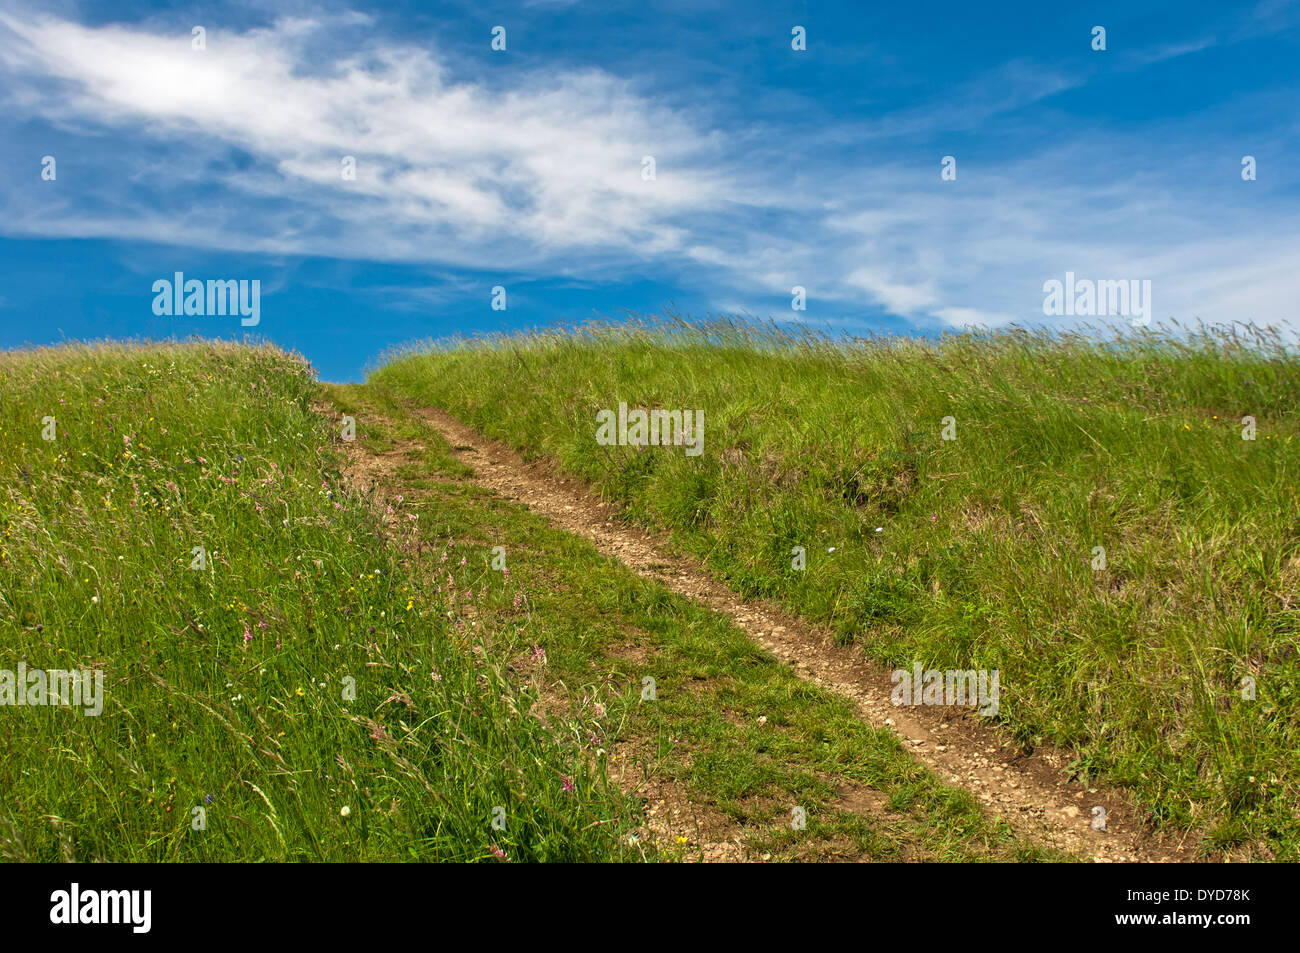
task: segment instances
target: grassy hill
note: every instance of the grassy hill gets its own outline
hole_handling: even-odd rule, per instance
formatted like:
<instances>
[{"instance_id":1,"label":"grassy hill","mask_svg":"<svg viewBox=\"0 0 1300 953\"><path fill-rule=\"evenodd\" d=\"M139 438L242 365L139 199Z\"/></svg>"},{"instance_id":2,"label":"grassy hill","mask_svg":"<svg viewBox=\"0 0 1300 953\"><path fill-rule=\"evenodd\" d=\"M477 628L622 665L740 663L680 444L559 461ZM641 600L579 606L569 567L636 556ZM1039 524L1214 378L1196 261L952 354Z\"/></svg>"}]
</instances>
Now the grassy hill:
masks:
<instances>
[{"instance_id":1,"label":"grassy hill","mask_svg":"<svg viewBox=\"0 0 1300 953\"><path fill-rule=\"evenodd\" d=\"M442 408L532 457L546 457L597 487L631 521L666 530L744 593L774 596L889 666L1000 670L1003 696L998 721L1027 745L1048 742L1077 750L1076 773L1127 786L1154 826L1191 832L1210 849L1239 849L1247 855L1296 859L1300 828L1300 510L1298 506L1300 367L1274 339L1252 334L1137 335L1109 341L1021 332L952 336L936 342L883 338L844 345L808 335L716 324L601 328L481 340L396 355L370 378L371 384ZM704 412L703 454L666 447L600 446L596 415L620 406ZM806 569L795 569L794 547L806 550Z\"/></svg>"},{"instance_id":2,"label":"grassy hill","mask_svg":"<svg viewBox=\"0 0 1300 953\"><path fill-rule=\"evenodd\" d=\"M532 715L535 699L481 646L492 634L461 621L446 587L434 588L396 546L386 545L377 507L341 482L337 427L311 408L320 387L306 363L274 349L219 345L77 346L0 355L0 669L103 670L102 713L66 706L0 707L0 856L18 860L492 860L494 846L512 859L573 860L644 856L625 842L636 825L632 801L605 781L585 750ZM455 570L462 590L489 575L478 560ZM508 810L505 831L491 827L495 806Z\"/></svg>"},{"instance_id":3,"label":"grassy hill","mask_svg":"<svg viewBox=\"0 0 1300 953\"><path fill-rule=\"evenodd\" d=\"M969 860L1061 858L984 814L971 793L943 785L908 755L891 732L863 724L847 701L802 682L723 617L645 580L526 510L474 485L446 442L379 388L321 386L304 360L270 347L175 344L70 346L0 355L0 674L52 670L98 672L104 688L95 706L0 701L0 858L21 861L487 860L536 861L695 859L710 851L778 859ZM661 698L642 705L642 677L653 672ZM492 569L492 547L508 546L511 573ZM356 417L356 441L342 441L344 412ZM791 805L807 811L807 828L791 829ZM659 817L647 818L648 794L657 797Z\"/></svg>"}]
</instances>

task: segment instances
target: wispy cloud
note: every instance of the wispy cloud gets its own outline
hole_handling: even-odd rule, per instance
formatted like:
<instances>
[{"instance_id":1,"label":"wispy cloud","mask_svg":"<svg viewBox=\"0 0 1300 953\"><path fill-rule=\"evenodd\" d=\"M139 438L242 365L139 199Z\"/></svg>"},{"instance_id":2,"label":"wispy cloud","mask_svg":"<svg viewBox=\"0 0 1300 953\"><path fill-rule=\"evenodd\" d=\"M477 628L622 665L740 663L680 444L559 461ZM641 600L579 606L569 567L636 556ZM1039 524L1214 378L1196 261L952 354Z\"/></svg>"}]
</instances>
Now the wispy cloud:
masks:
<instances>
[{"instance_id":1,"label":"wispy cloud","mask_svg":"<svg viewBox=\"0 0 1300 953\"><path fill-rule=\"evenodd\" d=\"M190 36L137 25L88 26L54 17L0 14L0 57L11 114L52 124L87 144L113 138L96 177L60 177L66 200L24 188L5 193L2 227L9 235L131 238L187 246L609 279L662 268L718 301L769 300L803 284L816 309L878 308L925 326L1041 319L1042 282L1070 270L1116 278L1152 278L1158 315L1276 323L1296 320L1292 263L1300 249L1283 210L1246 216L1229 199L1134 176L1132 158L1150 148L1137 133L1111 131L1100 145L1086 127L1020 153L961 161L957 182L941 182L933 144L1088 83L1089 75L1019 59L956 87L941 101L897 109L866 123L834 125L809 137L821 152L791 150L791 131L742 122L721 129L706 108L660 101L637 83L606 70L569 68L460 75L439 51L370 33L365 15L347 15L353 46L335 49L331 17L285 18L257 30L209 30L205 50L192 50ZM1207 38L1125 54L1120 68L1134 70L1209 47ZM889 140L895 147L853 168L843 150ZM1249 235L1256 243L1234 262L1224 246ZM926 167L896 141L924 142ZM340 175L343 156L355 157L355 180ZM643 179L643 156L654 156L657 176Z\"/></svg>"},{"instance_id":2,"label":"wispy cloud","mask_svg":"<svg viewBox=\"0 0 1300 953\"><path fill-rule=\"evenodd\" d=\"M638 97L618 78L595 70L527 76L508 88L456 82L434 54L419 48L377 45L345 56L323 71L306 56L319 23L298 18L241 34L210 31L203 51L191 50L189 35L164 35L118 26L90 28L66 21L2 17L0 57L17 82L12 104L64 124L129 131L145 139L188 142L204 154L235 146L259 160L253 168L219 170L213 184L252 198L291 199L308 228L257 231L258 215L245 228L267 247L335 241L345 225L362 254L465 262L505 245L518 261L535 263L576 248L623 248L651 254L678 248L681 232L670 223L674 214L717 207L726 192L707 158L716 145L674 113ZM161 231L166 238L212 241L211 227L183 221ZM643 155L652 155L673 172L650 183L641 176ZM342 157L355 158L355 180L343 180ZM157 168L156 192L168 190L168 170ZM27 219L29 229L59 227Z\"/></svg>"}]
</instances>

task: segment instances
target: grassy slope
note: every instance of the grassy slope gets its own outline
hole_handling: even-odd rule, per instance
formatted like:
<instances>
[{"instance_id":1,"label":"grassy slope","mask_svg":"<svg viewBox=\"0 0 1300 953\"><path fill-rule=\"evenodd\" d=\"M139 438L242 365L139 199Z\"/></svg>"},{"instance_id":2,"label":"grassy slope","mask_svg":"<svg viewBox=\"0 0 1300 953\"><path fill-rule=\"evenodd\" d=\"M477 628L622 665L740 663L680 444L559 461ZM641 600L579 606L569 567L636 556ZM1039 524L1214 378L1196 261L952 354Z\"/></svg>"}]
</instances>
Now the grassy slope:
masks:
<instances>
[{"instance_id":1,"label":"grassy slope","mask_svg":"<svg viewBox=\"0 0 1300 953\"><path fill-rule=\"evenodd\" d=\"M866 727L843 699L802 682L723 617L642 578L519 505L471 485L440 435L381 389L329 386L329 399L357 420L359 440L369 453L386 455L395 463L384 476L382 491L392 503L397 526L419 515L408 548L420 562L458 573L457 593L473 603L473 620L493 633L488 651L547 700L548 719L627 776L679 790L686 800L738 826L753 853L786 859L949 860L1063 859L1014 838L1005 825L987 820L970 794L944 786L908 756L891 732ZM689 859L700 856L695 831L679 819L659 849ZM503 546L507 573L488 568L493 546ZM790 824L794 805L806 811L807 828L796 832ZM643 677L656 681L656 702L641 699ZM458 570L459 554L468 554L468 567Z\"/></svg>"},{"instance_id":2,"label":"grassy slope","mask_svg":"<svg viewBox=\"0 0 1300 953\"><path fill-rule=\"evenodd\" d=\"M1022 334L952 337L939 345L884 340L843 349L806 338L753 335L714 326L709 332L600 331L497 340L393 359L371 381L447 409L529 454L550 456L624 505L629 518L667 529L745 592L775 595L811 618L826 620L886 665L1001 669L1003 724L1023 739L1075 746L1078 771L1128 784L1155 822L1202 832L1210 848L1244 845L1265 855L1296 859L1300 794L1299 655L1300 514L1296 504L1300 387L1295 361L1230 340L1140 338L1120 347ZM705 454L693 459L674 449L596 446L596 411L622 402L647 408L704 410ZM791 569L793 546L807 548L807 571ZM1244 415L1258 419L1258 439L1241 439ZM941 420L957 421L957 440L941 440ZM1240 697L1244 676L1255 678L1257 699ZM1106 549L1106 569L1092 569L1096 546Z\"/></svg>"},{"instance_id":3,"label":"grassy slope","mask_svg":"<svg viewBox=\"0 0 1300 953\"><path fill-rule=\"evenodd\" d=\"M661 844L628 841L642 831L639 806L608 781L602 747L635 764L619 770L679 785L693 801L744 825L752 848L783 857L976 860L1051 857L984 818L970 795L944 787L907 757L892 737L859 724L843 702L800 683L720 618L646 583L525 511L474 488L441 439L380 393L330 387L330 394L361 417L362 441L374 453L415 437L424 446L390 474L407 498L395 508L351 490L340 477L335 426L310 409L320 390L303 363L275 350L225 346L65 347L0 356L0 435L9 449L0 466L0 669L101 667L108 683L102 716L56 707L0 707L0 857L19 860L489 859L494 845L512 860L649 859L695 856L689 829ZM639 677L647 666L659 682L659 703L639 704ZM489 546L508 546L512 576L488 568ZM790 805L808 809L807 830L789 829ZM58 420L55 441L40 439L44 416ZM210 568L191 569L197 545L206 547ZM506 806L506 831L490 827L497 805ZM192 808L206 809L206 830L192 829ZM341 697L347 677L355 678L356 699ZM543 667L532 657L535 644L549 654Z\"/></svg>"},{"instance_id":4,"label":"grassy slope","mask_svg":"<svg viewBox=\"0 0 1300 953\"><path fill-rule=\"evenodd\" d=\"M377 516L338 480L339 457L310 401L319 389L305 364L275 350L219 346L162 346L145 348L75 347L0 355L0 669L104 667L107 701L99 718L58 707L0 707L0 856L25 860L488 859L493 842L515 859L604 859L636 856L624 838L637 824L630 800L604 782L581 745L551 734L529 711L533 704L474 643L487 634L448 621L448 597L433 591L382 541ZM507 806L506 832L491 829L492 808ZM194 546L207 548L208 570L192 570ZM41 439L42 417L56 417L57 439ZM207 830L190 827L195 806L206 808ZM355 678L355 700L344 700L342 685Z\"/></svg>"}]
</instances>

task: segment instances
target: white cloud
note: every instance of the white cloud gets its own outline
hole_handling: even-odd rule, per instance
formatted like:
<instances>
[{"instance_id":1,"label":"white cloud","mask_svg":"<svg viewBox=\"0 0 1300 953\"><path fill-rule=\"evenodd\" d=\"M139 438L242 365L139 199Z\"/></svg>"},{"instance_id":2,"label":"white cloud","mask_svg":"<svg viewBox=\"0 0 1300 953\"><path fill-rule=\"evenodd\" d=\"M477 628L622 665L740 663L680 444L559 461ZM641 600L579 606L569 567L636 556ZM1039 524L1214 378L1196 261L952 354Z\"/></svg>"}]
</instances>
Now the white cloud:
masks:
<instances>
[{"instance_id":1,"label":"white cloud","mask_svg":"<svg viewBox=\"0 0 1300 953\"><path fill-rule=\"evenodd\" d=\"M357 45L340 55L320 50L333 20L287 19L242 34L209 29L206 51L192 51L189 36L118 25L91 27L49 17L0 14L0 59L11 116L41 118L104 153L110 173L79 181L61 173L59 187L81 202L16 191L2 197L0 228L13 235L125 238L221 249L407 262L610 281L655 269L668 281L685 280L736 310L804 286L818 315L877 307L924 325L1041 321L1042 282L1071 270L1082 276L1153 279L1156 315L1280 323L1296 321L1294 265L1300 247L1283 208L1266 217L1131 173L1146 142L1132 134L1093 139L1089 128L1013 159L960 162L957 182L940 182L938 164L918 175L913 152L876 148L871 159L848 171L829 154L853 141L854 129L835 127L820 135L827 155L792 148L799 138L747 124L735 139L712 127L706 112L661 103L622 78L600 70L487 73L473 80L457 75L438 51L368 36L365 17L348 18ZM905 109L867 124L860 134L871 145L903 135L966 131L1003 111L1019 109L1083 82L1056 70L1018 61L956 89L938 110ZM1148 61L1176 56L1205 46L1195 42L1150 53ZM340 159L356 156L356 181L341 180ZM641 179L643 155L656 157L657 179ZM1085 171L1072 183L1062 170Z\"/></svg>"},{"instance_id":2,"label":"white cloud","mask_svg":"<svg viewBox=\"0 0 1300 953\"><path fill-rule=\"evenodd\" d=\"M902 283L890 277L890 273L879 268L857 268L845 278L848 285L862 290L892 313L907 317L918 316L937 303L937 297L928 283Z\"/></svg>"},{"instance_id":3,"label":"white cloud","mask_svg":"<svg viewBox=\"0 0 1300 953\"><path fill-rule=\"evenodd\" d=\"M0 58L12 73L61 81L41 99L29 84L18 98L44 116L166 139L185 137L199 146L232 145L272 164L281 177L274 188L324 217L336 217L361 231L367 246L378 230L429 227L468 244L499 242L541 254L600 245L654 253L676 249L681 233L668 223L673 214L716 207L726 192L704 158L714 150L709 135L697 133L681 116L632 93L625 82L599 71L530 76L520 86L501 91L454 81L428 50L391 46L347 57L327 72L312 72L301 44L318 26L306 20L281 20L272 27L236 35L209 29L205 51L191 50L189 35L165 35L115 26L92 28L64 21L0 16ZM253 173L227 175L226 186L256 195L266 189ZM642 180L642 155L654 155L663 173L654 182ZM339 163L346 154L357 158L357 180L343 182Z\"/></svg>"}]
</instances>

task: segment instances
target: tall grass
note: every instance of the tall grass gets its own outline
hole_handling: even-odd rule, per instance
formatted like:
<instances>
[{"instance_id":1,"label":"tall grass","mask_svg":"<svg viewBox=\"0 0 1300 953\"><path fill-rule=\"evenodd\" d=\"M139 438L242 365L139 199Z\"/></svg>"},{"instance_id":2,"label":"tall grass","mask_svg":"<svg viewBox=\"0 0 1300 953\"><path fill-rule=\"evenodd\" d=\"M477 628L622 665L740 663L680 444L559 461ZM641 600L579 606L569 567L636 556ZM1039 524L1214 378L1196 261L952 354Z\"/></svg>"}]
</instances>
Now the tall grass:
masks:
<instances>
[{"instance_id":1,"label":"tall grass","mask_svg":"<svg viewBox=\"0 0 1300 953\"><path fill-rule=\"evenodd\" d=\"M434 587L385 540L373 504L342 484L332 428L310 406L319 389L306 362L269 347L199 345L77 346L0 355L0 669L103 669L106 679L104 711L97 717L71 707L0 707L0 857L23 860L568 860L621 858L634 822L628 800L606 783L583 752L532 716L534 700L474 645L490 637L450 610L449 592L474 586L489 570L478 561L445 568ZM54 440L42 439L44 418L55 418Z\"/></svg>"},{"instance_id":2,"label":"tall grass","mask_svg":"<svg viewBox=\"0 0 1300 953\"><path fill-rule=\"evenodd\" d=\"M496 546L505 563L473 597L474 620L493 631L492 654L518 675L538 685L544 710L638 794L648 797L645 843L669 858L691 860L709 856L719 845L743 843L752 859L910 861L1064 860L1073 857L1016 835L1004 821L986 816L973 794L944 784L916 762L890 730L861 722L848 700L805 682L754 643L731 619L640 576L525 506L473 485L473 471L456 460L444 438L413 409L375 387L328 386L329 399L366 429L361 445L391 465L376 468L396 511L386 517L403 524L414 511L427 550L437 562L464 549L484 559ZM805 812L806 828L793 828L791 810L797 806ZM655 699L643 699L645 676L655 679ZM458 541L448 553L438 539Z\"/></svg>"},{"instance_id":3,"label":"tall grass","mask_svg":"<svg viewBox=\"0 0 1300 953\"><path fill-rule=\"evenodd\" d=\"M746 594L772 596L833 627L886 666L1001 669L1001 724L1027 744L1053 743L1077 750L1076 773L1127 785L1155 825L1194 830L1209 846L1295 859L1300 828L1300 652L1300 512L1298 508L1300 367L1279 339L1251 328L1166 335L1053 334L1020 330L952 335L929 341L901 338L834 340L809 333L730 322L667 321L447 342L392 355L371 381L449 409L485 432L591 481L633 521L666 529ZM677 447L598 447L595 414L623 402L645 409L702 409L705 416L705 453L689 458ZM806 548L807 569L793 569L793 547ZM1242 439L1246 416L1255 418L1257 439ZM941 438L945 417L954 418L956 440Z\"/></svg>"}]
</instances>

